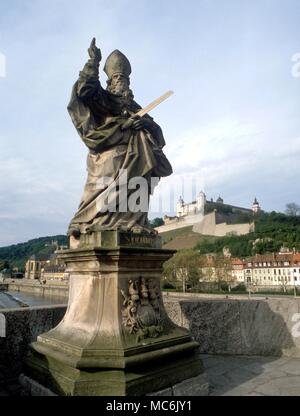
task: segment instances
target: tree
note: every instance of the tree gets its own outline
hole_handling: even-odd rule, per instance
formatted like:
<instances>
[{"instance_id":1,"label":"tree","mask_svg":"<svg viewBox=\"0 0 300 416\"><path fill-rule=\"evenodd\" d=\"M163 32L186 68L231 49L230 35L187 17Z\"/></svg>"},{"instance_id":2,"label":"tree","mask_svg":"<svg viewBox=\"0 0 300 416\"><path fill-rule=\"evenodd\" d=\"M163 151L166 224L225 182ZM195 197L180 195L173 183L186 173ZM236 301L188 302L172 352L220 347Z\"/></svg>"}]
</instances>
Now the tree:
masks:
<instances>
[{"instance_id":1,"label":"tree","mask_svg":"<svg viewBox=\"0 0 300 416\"><path fill-rule=\"evenodd\" d=\"M5 269L9 269L10 267L10 266L9 262L5 260L1 260L0 263L0 271L4 270Z\"/></svg>"},{"instance_id":2,"label":"tree","mask_svg":"<svg viewBox=\"0 0 300 416\"><path fill-rule=\"evenodd\" d=\"M287 276L283 275L278 277L279 283L284 293L286 293L288 288L288 283Z\"/></svg>"},{"instance_id":3,"label":"tree","mask_svg":"<svg viewBox=\"0 0 300 416\"><path fill-rule=\"evenodd\" d=\"M154 219L150 221L150 225L153 229L154 228L164 225L164 222L162 218L157 217L157 218Z\"/></svg>"},{"instance_id":4,"label":"tree","mask_svg":"<svg viewBox=\"0 0 300 416\"><path fill-rule=\"evenodd\" d=\"M286 204L286 209L285 211L288 216L296 216L300 214L300 206L298 204L294 203L290 203Z\"/></svg>"},{"instance_id":5,"label":"tree","mask_svg":"<svg viewBox=\"0 0 300 416\"><path fill-rule=\"evenodd\" d=\"M234 235L200 240L196 247L202 254L214 253L221 254L224 246L228 247L233 257L243 258L244 257L249 257L257 253L264 254L272 252L276 252L283 246L293 249L300 250L300 211L298 216L291 216L273 211L272 213L260 212L255 217L255 230L249 234L238 236Z\"/></svg>"},{"instance_id":6,"label":"tree","mask_svg":"<svg viewBox=\"0 0 300 416\"><path fill-rule=\"evenodd\" d=\"M215 266L216 270L215 275L219 288L220 288L222 283L230 284L233 280L232 273L232 269L231 262L229 258L226 258L221 255L217 255L215 259Z\"/></svg>"},{"instance_id":7,"label":"tree","mask_svg":"<svg viewBox=\"0 0 300 416\"><path fill-rule=\"evenodd\" d=\"M204 282L214 282L216 280L215 277L215 268L212 266L208 267L205 267L205 271L203 272L201 277Z\"/></svg>"},{"instance_id":8,"label":"tree","mask_svg":"<svg viewBox=\"0 0 300 416\"><path fill-rule=\"evenodd\" d=\"M191 249L179 250L170 260L168 260L164 265L164 276L166 280L173 283L177 286L181 286L184 293L189 285L193 289L198 286L201 275L202 260L200 254L195 251Z\"/></svg>"},{"instance_id":9,"label":"tree","mask_svg":"<svg viewBox=\"0 0 300 416\"><path fill-rule=\"evenodd\" d=\"M59 245L68 245L68 240L67 236L58 235L54 236L42 237L30 240L27 242L4 247L0 247L0 261L8 260L11 269L17 267L20 271L24 271L26 262L30 256L34 254L39 255L40 253L47 254L52 254L56 247L51 245L52 240L56 240Z\"/></svg>"}]
</instances>

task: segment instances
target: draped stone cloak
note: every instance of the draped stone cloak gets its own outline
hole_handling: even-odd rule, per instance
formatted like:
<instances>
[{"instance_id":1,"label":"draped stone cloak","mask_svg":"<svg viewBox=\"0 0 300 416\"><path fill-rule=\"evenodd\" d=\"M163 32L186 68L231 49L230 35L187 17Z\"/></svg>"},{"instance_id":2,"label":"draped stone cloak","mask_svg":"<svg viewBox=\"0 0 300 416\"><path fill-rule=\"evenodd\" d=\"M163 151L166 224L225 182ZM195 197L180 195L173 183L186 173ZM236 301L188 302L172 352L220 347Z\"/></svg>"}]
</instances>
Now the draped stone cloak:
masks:
<instances>
[{"instance_id":1,"label":"draped stone cloak","mask_svg":"<svg viewBox=\"0 0 300 416\"><path fill-rule=\"evenodd\" d=\"M162 150L165 144L164 138L160 127L148 115L144 116L152 120L151 132L145 129L137 131L130 128L122 132L121 127L129 116L139 111L141 107L133 100L128 101L102 88L99 81L99 64L91 58L85 66L73 88L68 110L75 126L81 138L88 148L87 167L88 175L83 194L78 210L70 224L69 231L74 228L79 229L82 234L96 226L100 229L130 229L136 226L147 227L147 212L124 212L124 198L128 199L133 190L124 191L121 186L116 186L120 181L120 175L126 172L128 181L135 177L143 177L150 183L151 177L164 177L172 174L172 168ZM110 210L105 209L109 204Z\"/></svg>"}]
</instances>

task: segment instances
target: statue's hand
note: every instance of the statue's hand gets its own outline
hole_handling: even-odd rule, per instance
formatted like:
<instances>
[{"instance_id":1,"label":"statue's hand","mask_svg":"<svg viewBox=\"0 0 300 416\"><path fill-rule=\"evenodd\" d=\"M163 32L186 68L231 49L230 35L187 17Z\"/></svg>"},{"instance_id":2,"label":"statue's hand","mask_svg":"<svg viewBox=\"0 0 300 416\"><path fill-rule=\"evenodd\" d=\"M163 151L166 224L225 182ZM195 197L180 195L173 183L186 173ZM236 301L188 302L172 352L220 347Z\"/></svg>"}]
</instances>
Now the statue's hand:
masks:
<instances>
[{"instance_id":1,"label":"statue's hand","mask_svg":"<svg viewBox=\"0 0 300 416\"><path fill-rule=\"evenodd\" d=\"M135 115L131 117L121 126L122 130L125 130L129 128L133 128L135 130L139 130L146 129L151 130L151 129L153 126L152 120L149 118L143 117L137 116L139 115Z\"/></svg>"},{"instance_id":2,"label":"statue's hand","mask_svg":"<svg viewBox=\"0 0 300 416\"><path fill-rule=\"evenodd\" d=\"M143 117L139 117L139 118L133 120L132 127L134 130L151 129L152 125L152 123L151 119Z\"/></svg>"},{"instance_id":3,"label":"statue's hand","mask_svg":"<svg viewBox=\"0 0 300 416\"><path fill-rule=\"evenodd\" d=\"M93 38L90 46L88 50L88 51L90 58L95 60L100 63L100 62L102 58L101 50L96 46L96 40L97 39Z\"/></svg>"},{"instance_id":4,"label":"statue's hand","mask_svg":"<svg viewBox=\"0 0 300 416\"><path fill-rule=\"evenodd\" d=\"M129 118L122 124L121 129L121 130L125 130L133 126L133 124L135 121L137 116L133 116Z\"/></svg>"}]
</instances>

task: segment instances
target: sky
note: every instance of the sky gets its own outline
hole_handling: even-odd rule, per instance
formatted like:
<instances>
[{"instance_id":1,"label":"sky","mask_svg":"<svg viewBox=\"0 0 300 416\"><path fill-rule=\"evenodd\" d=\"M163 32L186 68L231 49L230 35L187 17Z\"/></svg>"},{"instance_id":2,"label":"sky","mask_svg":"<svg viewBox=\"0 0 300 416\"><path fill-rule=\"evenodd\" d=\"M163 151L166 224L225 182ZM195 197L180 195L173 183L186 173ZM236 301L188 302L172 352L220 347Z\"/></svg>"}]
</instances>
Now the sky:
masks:
<instances>
[{"instance_id":1,"label":"sky","mask_svg":"<svg viewBox=\"0 0 300 416\"><path fill-rule=\"evenodd\" d=\"M174 95L150 113L163 130L167 146L163 149L173 167L174 175L162 180L152 203L162 194L171 194L173 199L163 207L163 213L172 214L177 199L182 193L186 202L193 198L188 185L194 181L198 191L203 189L208 198L222 196L224 202L250 208L256 195L264 211L284 211L286 203L293 202L300 204L300 116L300 78L293 61L300 52L300 0L141 0L137 2L121 0L4 0L0 5L0 247L41 236L64 234L78 206L86 178L86 163L87 149L76 132L67 111L72 86L88 58L87 49L94 36L103 56L100 79L105 86L106 76L102 70L107 56L115 49L121 50L129 59L132 66L131 85L137 102L143 107L168 90L174 90ZM163 214L152 209L150 217Z\"/></svg>"}]
</instances>

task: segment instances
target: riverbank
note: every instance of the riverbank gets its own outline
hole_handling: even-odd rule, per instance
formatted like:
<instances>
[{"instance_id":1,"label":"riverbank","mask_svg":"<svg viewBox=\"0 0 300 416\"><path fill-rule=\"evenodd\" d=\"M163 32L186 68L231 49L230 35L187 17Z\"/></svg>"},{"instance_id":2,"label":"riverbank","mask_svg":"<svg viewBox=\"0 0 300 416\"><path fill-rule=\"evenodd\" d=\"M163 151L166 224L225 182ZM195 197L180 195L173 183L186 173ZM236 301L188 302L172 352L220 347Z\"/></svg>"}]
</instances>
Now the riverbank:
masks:
<instances>
[{"instance_id":1,"label":"riverbank","mask_svg":"<svg viewBox=\"0 0 300 416\"><path fill-rule=\"evenodd\" d=\"M29 305L31 306L45 304L56 304L59 302L51 302L51 299L59 300L62 303L67 303L68 299L69 287L68 281L48 281L43 284L38 280L16 279L5 279L5 282L0 282L0 293L4 291L12 293L14 296L18 297L18 293L33 295L38 297L47 299L49 302L39 302ZM279 298L294 298L294 296L285 294L275 293L271 294L255 293L250 294L246 293L242 294L238 294L233 292L227 293L199 293L167 291L163 291L164 298L168 299L168 298L192 300L201 299L232 299L230 300L238 299L242 300L251 299L253 300ZM21 300L26 303L25 299L23 296Z\"/></svg>"},{"instance_id":2,"label":"riverbank","mask_svg":"<svg viewBox=\"0 0 300 416\"><path fill-rule=\"evenodd\" d=\"M55 281L56 282L49 281L44 284L37 280L31 281L32 280L22 279L18 280L14 279L6 279L5 282L0 283L0 290L10 292L22 292L36 295L40 297L61 299L61 303L67 302L69 289L68 281L61 281L63 282Z\"/></svg>"}]
</instances>

